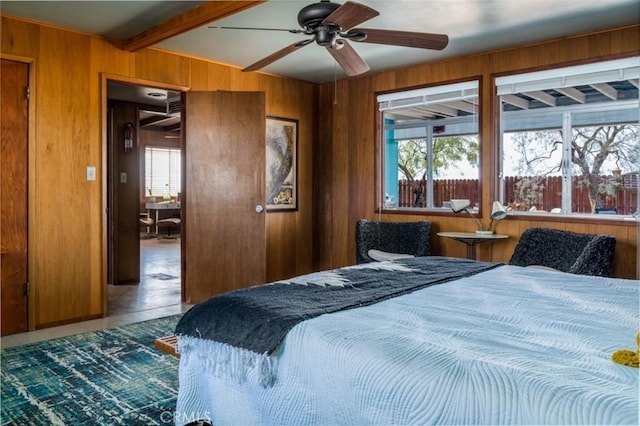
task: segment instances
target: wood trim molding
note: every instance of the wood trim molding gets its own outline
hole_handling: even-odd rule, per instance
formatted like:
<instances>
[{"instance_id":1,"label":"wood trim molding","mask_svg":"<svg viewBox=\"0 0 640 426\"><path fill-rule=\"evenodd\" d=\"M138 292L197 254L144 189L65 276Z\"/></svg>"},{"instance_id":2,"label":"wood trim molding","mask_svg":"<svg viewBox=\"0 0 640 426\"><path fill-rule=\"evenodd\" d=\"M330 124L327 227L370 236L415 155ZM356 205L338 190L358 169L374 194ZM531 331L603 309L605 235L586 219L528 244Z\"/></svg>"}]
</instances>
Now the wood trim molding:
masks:
<instances>
[{"instance_id":1,"label":"wood trim molding","mask_svg":"<svg viewBox=\"0 0 640 426\"><path fill-rule=\"evenodd\" d=\"M159 81L144 79L122 75L102 72L100 74L102 83L104 83L105 98L106 100L106 82L110 80L116 82L140 86L147 86L156 88L181 92L190 90L190 87L176 84L160 82Z\"/></svg>"},{"instance_id":2,"label":"wood trim molding","mask_svg":"<svg viewBox=\"0 0 640 426\"><path fill-rule=\"evenodd\" d=\"M209 1L193 9L169 19L138 34L128 38L119 43L119 48L126 51L133 52L145 48L213 21L227 17L263 3L268 0L255 0L253 1Z\"/></svg>"},{"instance_id":3,"label":"wood trim molding","mask_svg":"<svg viewBox=\"0 0 640 426\"><path fill-rule=\"evenodd\" d=\"M36 243L33 233L29 231L31 222L35 216L35 193L36 183L35 179L36 161L36 106L37 92L36 87L37 77L36 69L37 61L33 58L1 52L0 59L25 63L29 65L29 72L28 76L29 82L28 121L28 134L27 141L28 145L27 176L27 180L28 194L27 198L28 208L27 212L28 216L27 244L29 248L34 247ZM38 287L37 282L32 281L36 275L34 272L36 267L34 255L28 255L27 260L27 272L29 279L29 289L30 293L28 297L28 316L27 323L29 332L36 329L36 304Z\"/></svg>"}]
</instances>

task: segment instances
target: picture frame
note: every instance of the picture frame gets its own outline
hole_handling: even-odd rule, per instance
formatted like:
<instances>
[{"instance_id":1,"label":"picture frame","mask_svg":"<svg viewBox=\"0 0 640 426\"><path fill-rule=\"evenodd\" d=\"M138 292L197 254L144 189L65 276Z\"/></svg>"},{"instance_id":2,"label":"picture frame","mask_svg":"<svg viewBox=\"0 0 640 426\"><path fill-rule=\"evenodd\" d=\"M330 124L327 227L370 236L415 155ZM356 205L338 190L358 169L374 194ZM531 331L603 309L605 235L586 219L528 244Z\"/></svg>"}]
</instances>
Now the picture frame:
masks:
<instances>
[{"instance_id":1,"label":"picture frame","mask_svg":"<svg viewBox=\"0 0 640 426\"><path fill-rule=\"evenodd\" d=\"M298 120L280 117L268 116L266 120L266 200L265 204L268 212L287 211L298 211Z\"/></svg>"}]
</instances>

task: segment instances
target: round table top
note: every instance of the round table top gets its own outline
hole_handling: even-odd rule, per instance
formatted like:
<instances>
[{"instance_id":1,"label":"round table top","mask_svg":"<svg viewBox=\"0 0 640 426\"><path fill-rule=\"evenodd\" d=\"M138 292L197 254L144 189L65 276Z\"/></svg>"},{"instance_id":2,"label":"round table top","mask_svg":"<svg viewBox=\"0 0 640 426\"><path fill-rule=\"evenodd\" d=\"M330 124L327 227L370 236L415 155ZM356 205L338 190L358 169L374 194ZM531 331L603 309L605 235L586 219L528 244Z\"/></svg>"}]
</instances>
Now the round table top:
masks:
<instances>
[{"instance_id":1,"label":"round table top","mask_svg":"<svg viewBox=\"0 0 640 426\"><path fill-rule=\"evenodd\" d=\"M438 232L437 235L443 237L458 239L468 239L472 240L485 239L502 239L509 238L509 235L503 234L487 233L465 232Z\"/></svg>"}]
</instances>

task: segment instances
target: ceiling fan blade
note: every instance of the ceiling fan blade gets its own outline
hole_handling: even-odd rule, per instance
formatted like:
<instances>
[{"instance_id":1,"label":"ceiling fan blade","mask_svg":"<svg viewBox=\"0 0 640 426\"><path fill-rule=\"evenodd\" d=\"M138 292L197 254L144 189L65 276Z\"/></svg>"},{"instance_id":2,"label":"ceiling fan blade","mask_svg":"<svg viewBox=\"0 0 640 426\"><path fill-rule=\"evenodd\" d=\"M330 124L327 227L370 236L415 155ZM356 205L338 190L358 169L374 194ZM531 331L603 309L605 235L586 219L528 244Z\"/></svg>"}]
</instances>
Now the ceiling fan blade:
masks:
<instances>
[{"instance_id":1,"label":"ceiling fan blade","mask_svg":"<svg viewBox=\"0 0 640 426\"><path fill-rule=\"evenodd\" d=\"M277 51L274 53L243 69L242 71L245 72L255 71L260 69L266 66L303 47L311 43L314 39L309 39L299 42L295 43Z\"/></svg>"},{"instance_id":2,"label":"ceiling fan blade","mask_svg":"<svg viewBox=\"0 0 640 426\"><path fill-rule=\"evenodd\" d=\"M379 12L367 6L352 1L348 1L334 11L326 18L322 22L323 25L332 24L346 30L373 18L379 15Z\"/></svg>"},{"instance_id":3,"label":"ceiling fan blade","mask_svg":"<svg viewBox=\"0 0 640 426\"><path fill-rule=\"evenodd\" d=\"M350 30L346 33L346 37L355 41L370 43L392 45L427 49L440 50L444 49L448 44L449 39L447 35L441 34L422 33L414 32L399 31L375 29L355 28ZM360 34L365 34L366 38L362 39L358 38Z\"/></svg>"},{"instance_id":4,"label":"ceiling fan blade","mask_svg":"<svg viewBox=\"0 0 640 426\"><path fill-rule=\"evenodd\" d=\"M368 71L369 67L353 48L346 40L338 40L339 45L334 47L325 47L343 69L348 76L354 76L362 74Z\"/></svg>"},{"instance_id":5,"label":"ceiling fan blade","mask_svg":"<svg viewBox=\"0 0 640 426\"><path fill-rule=\"evenodd\" d=\"M222 29L245 30L249 30L272 31L279 31L292 33L296 34L305 32L304 30L298 29L289 29L271 28L249 27L241 27L219 26L210 26L207 28L218 29Z\"/></svg>"}]
</instances>

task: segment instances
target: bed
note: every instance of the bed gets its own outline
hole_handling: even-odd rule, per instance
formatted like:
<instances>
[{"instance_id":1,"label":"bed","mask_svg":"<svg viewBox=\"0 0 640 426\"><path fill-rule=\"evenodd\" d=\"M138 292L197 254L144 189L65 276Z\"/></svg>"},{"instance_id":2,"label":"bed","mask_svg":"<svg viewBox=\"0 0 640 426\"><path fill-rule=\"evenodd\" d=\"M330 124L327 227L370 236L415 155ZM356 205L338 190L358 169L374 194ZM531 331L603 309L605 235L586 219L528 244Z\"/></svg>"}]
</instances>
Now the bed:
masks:
<instances>
[{"instance_id":1,"label":"bed","mask_svg":"<svg viewBox=\"0 0 640 426\"><path fill-rule=\"evenodd\" d=\"M639 424L639 370L612 362L611 353L622 348L634 349L640 320L638 281L577 275L539 269L433 256L371 263L306 275L213 298L187 312L176 328L180 356L179 389L175 418L179 426L201 419L216 425L326 425L527 424ZM331 294L338 302L312 302L322 306L289 315L283 305L298 305L305 294ZM277 308L268 310L261 302L273 291Z\"/></svg>"}]
</instances>

